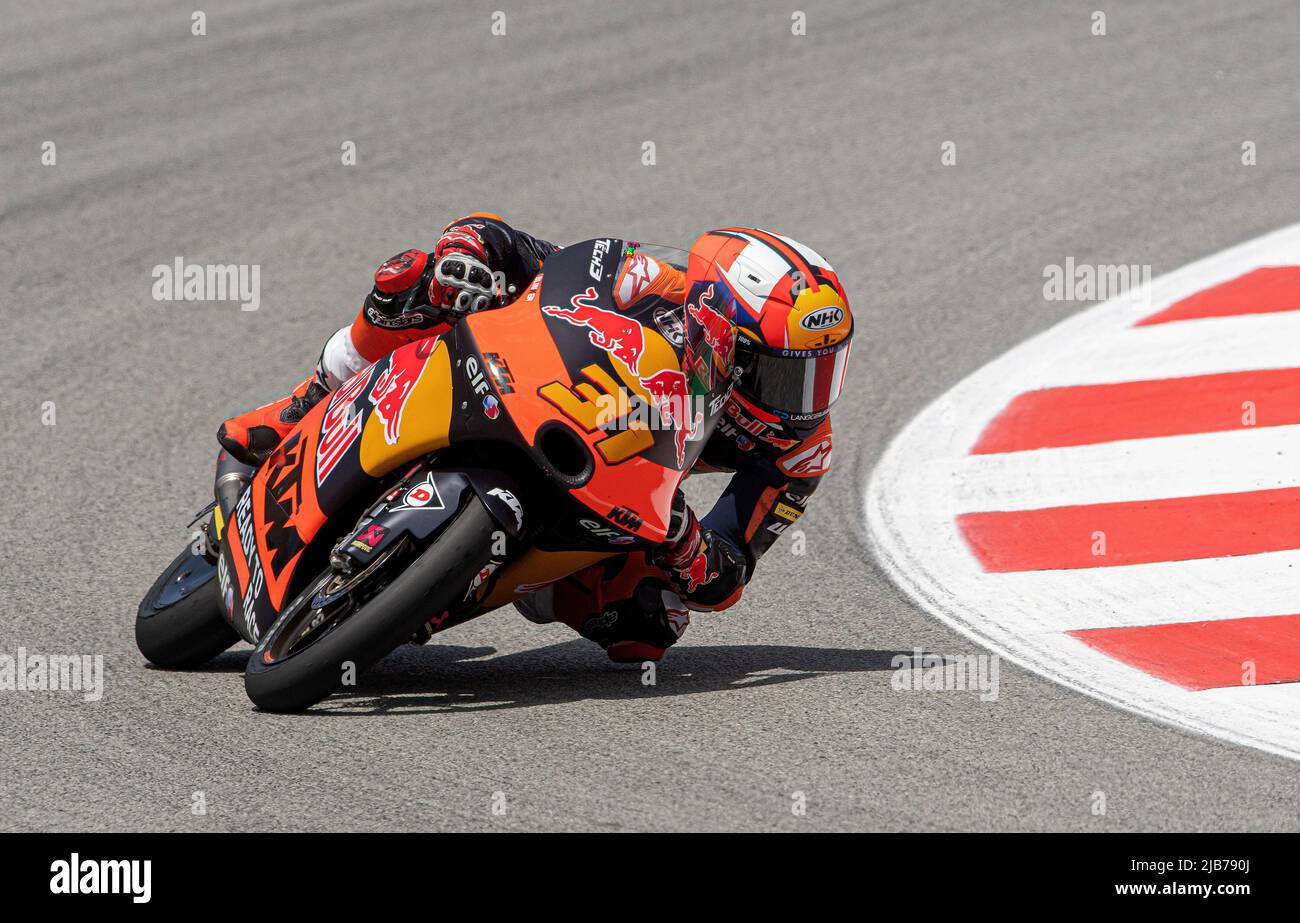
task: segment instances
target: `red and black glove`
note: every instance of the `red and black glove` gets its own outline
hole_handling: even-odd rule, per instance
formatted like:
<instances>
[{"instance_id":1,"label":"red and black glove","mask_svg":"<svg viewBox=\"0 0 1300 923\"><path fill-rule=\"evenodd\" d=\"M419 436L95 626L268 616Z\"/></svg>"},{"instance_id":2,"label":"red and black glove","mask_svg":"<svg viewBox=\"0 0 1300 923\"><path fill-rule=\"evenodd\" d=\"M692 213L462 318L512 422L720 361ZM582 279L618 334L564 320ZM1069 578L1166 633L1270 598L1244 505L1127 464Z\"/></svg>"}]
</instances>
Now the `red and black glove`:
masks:
<instances>
[{"instance_id":1,"label":"red and black glove","mask_svg":"<svg viewBox=\"0 0 1300 923\"><path fill-rule=\"evenodd\" d=\"M655 563L668 573L682 599L700 608L713 609L726 608L737 600L746 580L746 567L743 557L724 539L711 530L702 530L696 515L687 502L680 489L675 495L666 542L654 556Z\"/></svg>"},{"instance_id":2,"label":"red and black glove","mask_svg":"<svg viewBox=\"0 0 1300 923\"><path fill-rule=\"evenodd\" d=\"M419 249L409 249L383 262L374 275L374 285L363 305L363 315L368 325L383 330L427 329L451 320L442 309L429 303L426 298L427 280L432 274L428 254Z\"/></svg>"},{"instance_id":3,"label":"red and black glove","mask_svg":"<svg viewBox=\"0 0 1300 923\"><path fill-rule=\"evenodd\" d=\"M437 242L432 253L433 275L428 284L427 293L430 304L445 311L454 317L459 317L492 307L499 303L500 286L495 280L484 241L471 221L447 227Z\"/></svg>"}]
</instances>

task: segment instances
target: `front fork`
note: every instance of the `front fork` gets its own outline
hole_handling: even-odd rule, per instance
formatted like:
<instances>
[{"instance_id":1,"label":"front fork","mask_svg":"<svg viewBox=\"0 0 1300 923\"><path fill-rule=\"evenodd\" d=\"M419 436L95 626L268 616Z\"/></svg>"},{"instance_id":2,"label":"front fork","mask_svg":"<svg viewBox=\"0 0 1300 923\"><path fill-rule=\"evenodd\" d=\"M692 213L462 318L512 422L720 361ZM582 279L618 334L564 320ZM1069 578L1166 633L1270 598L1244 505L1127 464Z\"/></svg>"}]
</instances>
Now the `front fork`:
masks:
<instances>
[{"instance_id":1,"label":"front fork","mask_svg":"<svg viewBox=\"0 0 1300 923\"><path fill-rule=\"evenodd\" d=\"M464 601L468 603L486 596L494 572L520 547L531 523L526 523L522 495L517 483L503 472L476 468L448 471L430 468L430 459L423 459L412 466L398 483L366 511L356 526L334 545L330 557L331 567L344 574L358 572L398 541L409 540L422 547L454 517L472 493L486 508L504 532L503 554L495 555L476 579ZM217 561L225 529L243 492L247 489L259 468L239 462L224 450L219 453L214 484L215 501L205 527L213 560ZM435 614L431 624L433 632L464 620L460 612Z\"/></svg>"},{"instance_id":2,"label":"front fork","mask_svg":"<svg viewBox=\"0 0 1300 923\"><path fill-rule=\"evenodd\" d=\"M419 461L363 515L357 525L333 546L330 557L332 569L342 574L358 573L398 543L406 542L421 550L469 503L481 502L500 529L489 550L487 562L472 582L462 600L444 612L434 614L422 632L411 640L421 644L436 632L476 615L479 601L487 596L496 573L523 545L528 531L521 491L514 479L500 471L477 468L446 470L431 467L430 458Z\"/></svg>"},{"instance_id":3,"label":"front fork","mask_svg":"<svg viewBox=\"0 0 1300 923\"><path fill-rule=\"evenodd\" d=\"M227 451L221 450L218 456L214 486L214 495L216 504L213 515L215 531L214 537L217 544L224 536L225 524L229 522L236 504L243 492L248 486L257 470L256 466L247 465L234 459Z\"/></svg>"},{"instance_id":4,"label":"front fork","mask_svg":"<svg viewBox=\"0 0 1300 923\"><path fill-rule=\"evenodd\" d=\"M198 527L198 533L190 533L193 541L202 540L202 549L195 547L193 551L215 564L219 557L222 538L234 507L256 471L256 467L245 465L236 461L223 450L219 453L214 488L214 500L197 512L189 524L191 531Z\"/></svg>"}]
</instances>

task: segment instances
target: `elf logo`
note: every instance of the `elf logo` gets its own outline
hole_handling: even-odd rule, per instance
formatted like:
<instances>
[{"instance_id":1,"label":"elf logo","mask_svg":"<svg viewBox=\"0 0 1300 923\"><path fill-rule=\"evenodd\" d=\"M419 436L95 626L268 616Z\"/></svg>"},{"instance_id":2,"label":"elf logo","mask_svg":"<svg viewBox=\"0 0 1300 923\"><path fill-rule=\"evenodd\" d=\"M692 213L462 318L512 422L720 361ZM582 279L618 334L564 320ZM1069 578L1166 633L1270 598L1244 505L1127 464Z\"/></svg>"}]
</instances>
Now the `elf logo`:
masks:
<instances>
[{"instance_id":1,"label":"elf logo","mask_svg":"<svg viewBox=\"0 0 1300 923\"><path fill-rule=\"evenodd\" d=\"M478 359L471 355L465 360L465 373L474 392L480 395L486 394L490 391L490 387L484 375Z\"/></svg>"},{"instance_id":2,"label":"elf logo","mask_svg":"<svg viewBox=\"0 0 1300 923\"><path fill-rule=\"evenodd\" d=\"M579 519L578 523L596 537L603 539L612 544L628 544L636 541L633 536L627 535L600 522L589 519Z\"/></svg>"}]
</instances>

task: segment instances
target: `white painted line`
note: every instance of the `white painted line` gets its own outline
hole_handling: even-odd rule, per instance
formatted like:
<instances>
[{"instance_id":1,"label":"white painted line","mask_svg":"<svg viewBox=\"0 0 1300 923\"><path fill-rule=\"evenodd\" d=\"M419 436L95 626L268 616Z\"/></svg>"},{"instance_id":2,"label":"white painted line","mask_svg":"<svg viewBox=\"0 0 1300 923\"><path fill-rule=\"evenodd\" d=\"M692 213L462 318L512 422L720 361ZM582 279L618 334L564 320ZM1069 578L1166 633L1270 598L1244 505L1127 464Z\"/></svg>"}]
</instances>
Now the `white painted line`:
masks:
<instances>
[{"instance_id":1,"label":"white painted line","mask_svg":"<svg viewBox=\"0 0 1300 923\"><path fill-rule=\"evenodd\" d=\"M1114 442L986 455L969 455L958 459L932 462L933 476L950 480L953 485L952 499L964 511L1017 510L1135 500L1160 499L1300 486L1300 426L1292 425ZM1123 471L1122 496L1115 478L1115 471Z\"/></svg>"},{"instance_id":2,"label":"white painted line","mask_svg":"<svg viewBox=\"0 0 1300 923\"><path fill-rule=\"evenodd\" d=\"M1020 623L1026 630L1055 631L1149 625L1300 613L1300 550L1251 555L1109 567L985 574L976 567L953 572L948 587L968 607L998 611Z\"/></svg>"},{"instance_id":3,"label":"white painted line","mask_svg":"<svg viewBox=\"0 0 1300 923\"><path fill-rule=\"evenodd\" d=\"M1098 339L1075 343L1075 348L1036 369L1036 375L1023 381L1026 390L1048 387L1195 376L1259 369L1300 368L1300 312L1281 313L1209 318L1126 329Z\"/></svg>"}]
</instances>

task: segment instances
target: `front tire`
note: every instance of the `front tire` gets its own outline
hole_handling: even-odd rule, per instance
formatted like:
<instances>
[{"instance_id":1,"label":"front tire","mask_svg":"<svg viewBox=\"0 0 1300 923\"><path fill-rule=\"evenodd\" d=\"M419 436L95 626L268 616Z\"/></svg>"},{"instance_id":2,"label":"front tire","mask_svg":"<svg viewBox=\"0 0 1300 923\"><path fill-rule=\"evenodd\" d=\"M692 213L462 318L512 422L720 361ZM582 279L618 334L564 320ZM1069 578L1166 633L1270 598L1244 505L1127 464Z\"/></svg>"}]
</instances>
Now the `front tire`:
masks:
<instances>
[{"instance_id":1,"label":"front tire","mask_svg":"<svg viewBox=\"0 0 1300 923\"><path fill-rule=\"evenodd\" d=\"M213 658L239 641L238 635L221 613L221 603L215 564L186 548L161 574L140 603L135 624L135 637L140 652L155 666L170 669L182 669L197 666Z\"/></svg>"},{"instance_id":2,"label":"front tire","mask_svg":"<svg viewBox=\"0 0 1300 923\"><path fill-rule=\"evenodd\" d=\"M306 592L270 627L249 660L245 672L245 689L251 701L261 710L276 712L300 712L330 695L341 683L345 664L350 664L357 675L413 636L432 616L455 603L488 559L494 531L499 528L478 498L472 496L466 506L432 543L384 589L337 625L299 648L291 648L288 636L303 628L302 606L310 605L312 590Z\"/></svg>"}]
</instances>

